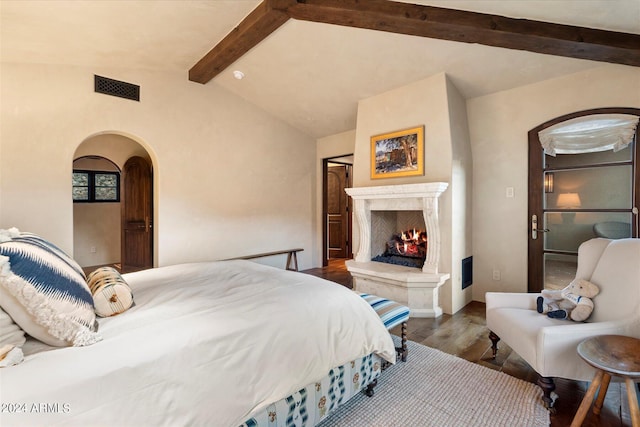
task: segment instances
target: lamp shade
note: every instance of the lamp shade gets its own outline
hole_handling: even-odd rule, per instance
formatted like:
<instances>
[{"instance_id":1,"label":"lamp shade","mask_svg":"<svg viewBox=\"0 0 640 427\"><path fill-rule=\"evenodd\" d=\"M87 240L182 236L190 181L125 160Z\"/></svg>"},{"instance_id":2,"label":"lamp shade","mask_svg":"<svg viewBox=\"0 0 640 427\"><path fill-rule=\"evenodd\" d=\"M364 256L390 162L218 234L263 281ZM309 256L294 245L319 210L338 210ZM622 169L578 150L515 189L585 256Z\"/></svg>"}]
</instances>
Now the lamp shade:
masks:
<instances>
[{"instance_id":1,"label":"lamp shade","mask_svg":"<svg viewBox=\"0 0 640 427\"><path fill-rule=\"evenodd\" d=\"M581 208L581 201L578 193L562 193L558 195L557 203L557 207L560 208L570 209L573 208Z\"/></svg>"}]
</instances>

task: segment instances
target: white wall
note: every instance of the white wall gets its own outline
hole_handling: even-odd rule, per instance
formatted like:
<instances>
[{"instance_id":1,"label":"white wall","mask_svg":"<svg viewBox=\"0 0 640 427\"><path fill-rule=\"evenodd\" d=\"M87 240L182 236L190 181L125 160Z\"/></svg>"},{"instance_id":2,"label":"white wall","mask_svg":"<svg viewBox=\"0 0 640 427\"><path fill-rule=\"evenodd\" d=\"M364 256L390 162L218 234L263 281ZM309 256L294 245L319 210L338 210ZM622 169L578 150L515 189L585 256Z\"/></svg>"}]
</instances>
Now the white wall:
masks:
<instances>
[{"instance_id":1,"label":"white wall","mask_svg":"<svg viewBox=\"0 0 640 427\"><path fill-rule=\"evenodd\" d=\"M3 206L1 194L2 184L2 171L0 167L0 226L4 224L3 217L3 211L2 206ZM2 133L1 129L3 128L3 123L2 116L0 113L0 166L2 165ZM2 96L1 83L3 79L2 67L0 65L0 112L2 108Z\"/></svg>"},{"instance_id":2,"label":"white wall","mask_svg":"<svg viewBox=\"0 0 640 427\"><path fill-rule=\"evenodd\" d=\"M120 218L121 212L119 203L75 203L73 207L74 225L74 248L73 257L81 267L86 267L119 263L121 259L121 240L120 236L121 224Z\"/></svg>"},{"instance_id":3,"label":"white wall","mask_svg":"<svg viewBox=\"0 0 640 427\"><path fill-rule=\"evenodd\" d=\"M472 238L472 170L473 166L466 109L466 101L452 82L447 78L447 90L452 153L451 176L451 261L451 287L443 286L441 300L446 301L451 301L451 308L450 312L455 313L469 303L472 299L472 286L462 289L462 260L473 255Z\"/></svg>"},{"instance_id":4,"label":"white wall","mask_svg":"<svg viewBox=\"0 0 640 427\"><path fill-rule=\"evenodd\" d=\"M408 183L442 181L449 182L451 173L451 152L449 118L447 104L446 75L441 74L364 100L359 101L356 134L356 140L354 156L354 187L406 184ZM371 136L418 126L425 125L425 174L421 177L406 177L379 179L371 180L370 175L370 140Z\"/></svg>"},{"instance_id":5,"label":"white wall","mask_svg":"<svg viewBox=\"0 0 640 427\"><path fill-rule=\"evenodd\" d=\"M607 65L571 75L468 100L467 105L473 157L473 236L474 270L473 300L483 301L486 291L527 292L527 245L529 221L527 217L528 131L533 128L555 117L582 110L605 107L640 107L640 69L626 66ZM501 281L492 280L492 269L501 270ZM505 198L506 187L514 187L514 198Z\"/></svg>"},{"instance_id":6,"label":"white wall","mask_svg":"<svg viewBox=\"0 0 640 427\"><path fill-rule=\"evenodd\" d=\"M2 228L14 226L43 235L69 253L73 253L73 208L71 198L71 179L72 161L77 148L87 137L101 133L120 133L131 137L143 145L153 160L155 181L157 265L230 257L293 247L305 248L299 259L301 269L312 267L312 249L316 244L314 217L316 205L316 148L314 140L211 82L205 85L189 82L185 73L170 74L140 70L105 69L49 65L3 64L0 86L1 106L0 215ZM141 85L141 103L92 92L94 73ZM264 262L284 266L284 257Z\"/></svg>"}]
</instances>

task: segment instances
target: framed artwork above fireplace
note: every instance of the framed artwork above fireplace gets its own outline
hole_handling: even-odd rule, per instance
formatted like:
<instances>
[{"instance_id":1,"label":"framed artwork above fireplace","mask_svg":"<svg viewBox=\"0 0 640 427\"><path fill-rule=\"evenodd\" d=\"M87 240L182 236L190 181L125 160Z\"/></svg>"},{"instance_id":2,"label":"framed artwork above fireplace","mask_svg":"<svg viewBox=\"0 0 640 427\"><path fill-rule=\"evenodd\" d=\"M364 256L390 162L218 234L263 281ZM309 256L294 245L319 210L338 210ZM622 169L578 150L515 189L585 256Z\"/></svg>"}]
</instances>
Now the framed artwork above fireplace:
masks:
<instances>
[{"instance_id":1,"label":"framed artwork above fireplace","mask_svg":"<svg viewBox=\"0 0 640 427\"><path fill-rule=\"evenodd\" d=\"M424 125L407 129L374 136L371 137L371 178L373 179L424 175Z\"/></svg>"}]
</instances>

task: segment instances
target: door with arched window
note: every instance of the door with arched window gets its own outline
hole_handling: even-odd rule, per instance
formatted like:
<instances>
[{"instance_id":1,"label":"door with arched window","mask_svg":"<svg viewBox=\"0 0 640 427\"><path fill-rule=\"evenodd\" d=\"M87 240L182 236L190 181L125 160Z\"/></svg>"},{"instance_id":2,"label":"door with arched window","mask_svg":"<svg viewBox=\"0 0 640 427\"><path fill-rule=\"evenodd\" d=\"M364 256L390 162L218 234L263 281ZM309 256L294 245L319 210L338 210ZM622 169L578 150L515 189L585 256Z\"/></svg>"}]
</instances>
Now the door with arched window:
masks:
<instances>
[{"instance_id":1,"label":"door with arched window","mask_svg":"<svg viewBox=\"0 0 640 427\"><path fill-rule=\"evenodd\" d=\"M640 184L639 180L640 152L638 148L638 120L640 116L640 109L628 108L607 108L579 112L556 118L529 131L529 169L528 292L538 292L545 288L552 289L563 288L575 277L578 245L594 237L622 238L629 237L638 237L638 204L640 200Z\"/></svg>"}]
</instances>

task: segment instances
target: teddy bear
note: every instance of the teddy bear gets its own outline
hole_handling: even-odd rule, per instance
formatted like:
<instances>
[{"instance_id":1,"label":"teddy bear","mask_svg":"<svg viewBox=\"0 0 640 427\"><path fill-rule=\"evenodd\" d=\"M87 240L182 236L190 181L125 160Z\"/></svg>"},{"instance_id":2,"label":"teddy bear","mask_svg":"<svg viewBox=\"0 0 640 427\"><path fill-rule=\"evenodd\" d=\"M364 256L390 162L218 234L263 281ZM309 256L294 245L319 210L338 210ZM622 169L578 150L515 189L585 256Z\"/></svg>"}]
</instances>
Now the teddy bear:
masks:
<instances>
[{"instance_id":1,"label":"teddy bear","mask_svg":"<svg viewBox=\"0 0 640 427\"><path fill-rule=\"evenodd\" d=\"M567 286L561 290L542 290L541 295L537 299L537 309L538 313L547 314L550 318L569 319L579 322L584 321L591 315L594 305L592 300L599 292L598 286L584 279L575 279Z\"/></svg>"}]
</instances>

